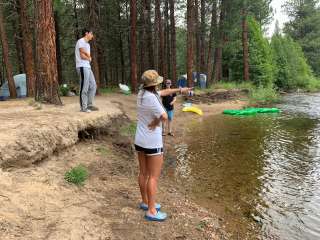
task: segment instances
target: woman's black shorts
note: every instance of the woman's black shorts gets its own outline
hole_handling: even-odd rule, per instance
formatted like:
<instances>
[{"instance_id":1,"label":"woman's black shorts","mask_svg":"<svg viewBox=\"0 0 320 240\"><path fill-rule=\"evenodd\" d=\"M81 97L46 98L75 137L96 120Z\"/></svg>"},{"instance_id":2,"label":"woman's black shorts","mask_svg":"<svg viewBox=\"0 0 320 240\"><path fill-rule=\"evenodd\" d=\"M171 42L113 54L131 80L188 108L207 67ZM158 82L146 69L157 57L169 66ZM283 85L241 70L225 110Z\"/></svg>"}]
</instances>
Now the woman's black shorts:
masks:
<instances>
[{"instance_id":1,"label":"woman's black shorts","mask_svg":"<svg viewBox=\"0 0 320 240\"><path fill-rule=\"evenodd\" d=\"M163 154L163 148L156 148L150 149L141 147L137 145L135 145L135 150L138 152L143 152L147 155L149 156L153 156Z\"/></svg>"}]
</instances>

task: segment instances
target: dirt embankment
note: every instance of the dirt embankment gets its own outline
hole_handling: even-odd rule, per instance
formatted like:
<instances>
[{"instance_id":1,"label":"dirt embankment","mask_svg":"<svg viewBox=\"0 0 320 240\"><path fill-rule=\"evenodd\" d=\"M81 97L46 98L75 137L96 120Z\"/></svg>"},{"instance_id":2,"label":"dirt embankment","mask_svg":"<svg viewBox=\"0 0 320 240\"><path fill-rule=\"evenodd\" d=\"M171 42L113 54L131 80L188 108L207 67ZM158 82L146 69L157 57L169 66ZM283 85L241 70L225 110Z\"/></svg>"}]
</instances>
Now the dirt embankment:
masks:
<instances>
[{"instance_id":1,"label":"dirt embankment","mask_svg":"<svg viewBox=\"0 0 320 240\"><path fill-rule=\"evenodd\" d=\"M161 178L158 197L165 211L169 213L169 219L163 223L153 223L143 220L144 212L137 208L140 198L136 178L138 165L131 147L132 138L125 136L121 129L135 119L135 97L114 94L104 97L98 97L96 102L101 111L88 114L78 112L77 98L64 99L65 106L60 108L48 107L38 111L24 102L14 101L0 105L1 127L1 135L6 137L7 141L2 136L0 140L2 163L7 162L6 167L16 166L0 170L0 239L6 240L63 239L93 239L221 239L227 239L231 237L224 231L223 222L219 217L189 201L187 197L179 191L179 187L165 177ZM172 146L184 137L184 128L190 119L201 121L201 117L188 113L183 113L179 102L176 107L176 137L171 139L165 137L166 145ZM81 163L88 168L90 175L83 188L65 183L64 172ZM206 115L219 113L226 108L241 108L245 103L236 101L210 105L199 105ZM79 136L84 139L75 145ZM13 147L4 147L13 142ZM124 111L130 119L123 116Z\"/></svg>"},{"instance_id":2,"label":"dirt embankment","mask_svg":"<svg viewBox=\"0 0 320 240\"><path fill-rule=\"evenodd\" d=\"M90 114L79 112L78 98L64 98L65 105L63 107L47 106L42 106L40 110L38 106L31 106L30 100L1 102L0 105L0 131L1 135L0 140L0 166L7 168L14 166L27 166L35 162L43 159L55 152L73 145L78 141L78 133L88 128L100 128L106 126L112 118L116 117L122 114L119 108L102 98L98 98L96 102L100 109L100 111L90 113Z\"/></svg>"}]
</instances>

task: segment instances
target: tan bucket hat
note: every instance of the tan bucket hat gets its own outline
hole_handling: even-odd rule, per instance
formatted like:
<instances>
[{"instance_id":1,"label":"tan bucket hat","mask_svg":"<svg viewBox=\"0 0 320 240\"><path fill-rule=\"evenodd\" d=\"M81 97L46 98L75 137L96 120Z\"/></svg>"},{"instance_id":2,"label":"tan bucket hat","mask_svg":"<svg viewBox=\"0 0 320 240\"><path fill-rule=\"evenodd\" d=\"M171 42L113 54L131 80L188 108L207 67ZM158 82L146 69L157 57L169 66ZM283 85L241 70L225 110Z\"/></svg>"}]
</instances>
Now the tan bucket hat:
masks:
<instances>
[{"instance_id":1,"label":"tan bucket hat","mask_svg":"<svg viewBox=\"0 0 320 240\"><path fill-rule=\"evenodd\" d=\"M143 73L142 78L143 87L147 87L156 86L162 83L163 81L163 77L159 75L157 71L153 70L148 70Z\"/></svg>"}]
</instances>

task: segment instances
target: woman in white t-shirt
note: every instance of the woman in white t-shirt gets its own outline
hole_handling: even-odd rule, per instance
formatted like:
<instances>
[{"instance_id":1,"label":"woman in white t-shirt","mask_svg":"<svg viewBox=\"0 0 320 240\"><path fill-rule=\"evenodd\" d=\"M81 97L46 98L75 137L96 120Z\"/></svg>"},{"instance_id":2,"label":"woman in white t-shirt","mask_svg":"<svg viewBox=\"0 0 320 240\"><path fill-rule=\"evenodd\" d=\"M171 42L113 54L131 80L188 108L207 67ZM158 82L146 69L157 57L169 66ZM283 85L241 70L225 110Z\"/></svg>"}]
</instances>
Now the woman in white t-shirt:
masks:
<instances>
[{"instance_id":1,"label":"woman in white t-shirt","mask_svg":"<svg viewBox=\"0 0 320 240\"><path fill-rule=\"evenodd\" d=\"M158 180L160 175L163 162L163 144L161 123L167 120L168 118L166 111L161 102L160 97L170 95L179 92L181 93L190 91L190 88L179 88L167 89L159 91L156 90L157 86L163 82L163 78L154 70L148 70L142 74L142 78L143 88L139 91L137 101L137 126L135 138L135 148L138 154L139 164L140 169L139 176L139 184L142 200L139 207L147 212L146 213L145 218L151 221L163 221L167 218L167 214L160 211L161 206L155 202L155 195L156 193Z\"/></svg>"}]
</instances>

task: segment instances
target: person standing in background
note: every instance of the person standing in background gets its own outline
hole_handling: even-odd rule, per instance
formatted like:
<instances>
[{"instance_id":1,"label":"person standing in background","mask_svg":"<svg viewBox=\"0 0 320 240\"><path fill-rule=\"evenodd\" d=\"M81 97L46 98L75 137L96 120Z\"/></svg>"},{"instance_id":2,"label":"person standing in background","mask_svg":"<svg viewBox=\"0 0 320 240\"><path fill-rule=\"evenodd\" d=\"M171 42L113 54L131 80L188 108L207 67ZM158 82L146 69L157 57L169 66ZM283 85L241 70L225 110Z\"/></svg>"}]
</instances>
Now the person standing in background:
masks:
<instances>
[{"instance_id":1,"label":"person standing in background","mask_svg":"<svg viewBox=\"0 0 320 240\"><path fill-rule=\"evenodd\" d=\"M82 33L82 38L77 41L75 49L76 69L80 77L80 111L83 112L89 113L92 111L96 111L99 109L93 105L93 101L96 93L96 83L94 75L91 69L90 63L92 60L91 55L91 51L89 42L94 38L92 31L88 30L89 29L84 29Z\"/></svg>"},{"instance_id":2,"label":"person standing in background","mask_svg":"<svg viewBox=\"0 0 320 240\"><path fill-rule=\"evenodd\" d=\"M166 125L167 125L167 129L169 137L170 136L174 136L172 129L172 124L174 113L174 104L176 101L176 93L172 93L172 94L165 96L162 97L162 102L164 107L165 107L168 117L168 121L165 121L167 122L163 124ZM167 79L165 83L166 89L170 89L172 85L172 84L171 80ZM163 131L163 136L164 136L167 134L165 133L166 127L164 126Z\"/></svg>"}]
</instances>

